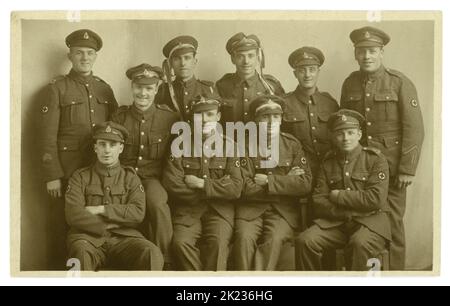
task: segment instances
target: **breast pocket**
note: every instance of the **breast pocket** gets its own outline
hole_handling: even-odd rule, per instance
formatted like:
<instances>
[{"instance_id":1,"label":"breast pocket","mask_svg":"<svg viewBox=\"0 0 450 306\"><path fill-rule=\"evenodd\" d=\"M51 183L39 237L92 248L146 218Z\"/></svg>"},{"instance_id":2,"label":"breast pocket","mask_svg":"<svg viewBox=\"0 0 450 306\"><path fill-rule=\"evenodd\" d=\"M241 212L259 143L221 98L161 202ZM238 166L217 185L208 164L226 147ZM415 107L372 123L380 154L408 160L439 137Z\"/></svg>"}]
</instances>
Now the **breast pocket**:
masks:
<instances>
[{"instance_id":1,"label":"breast pocket","mask_svg":"<svg viewBox=\"0 0 450 306\"><path fill-rule=\"evenodd\" d=\"M160 133L154 134L153 132L148 136L149 146L149 155L150 159L156 160L164 158L167 155L169 147L170 134L168 133Z\"/></svg>"},{"instance_id":2,"label":"breast pocket","mask_svg":"<svg viewBox=\"0 0 450 306\"><path fill-rule=\"evenodd\" d=\"M182 163L185 175L198 175L200 171L201 167L201 162L200 158L183 158Z\"/></svg>"},{"instance_id":3,"label":"breast pocket","mask_svg":"<svg viewBox=\"0 0 450 306\"><path fill-rule=\"evenodd\" d=\"M227 165L227 159L226 157L218 158L220 157L215 157L211 159L210 158L209 167L212 178L220 178L224 176Z\"/></svg>"},{"instance_id":4,"label":"breast pocket","mask_svg":"<svg viewBox=\"0 0 450 306\"><path fill-rule=\"evenodd\" d=\"M330 113L320 113L318 114L319 130L318 138L323 142L328 143L330 138L329 132L328 129L328 123L330 115Z\"/></svg>"},{"instance_id":5,"label":"breast pocket","mask_svg":"<svg viewBox=\"0 0 450 306\"><path fill-rule=\"evenodd\" d=\"M86 198L86 205L89 206L97 206L104 205L103 201L104 193L101 185L87 185L86 188L85 192Z\"/></svg>"},{"instance_id":6,"label":"breast pocket","mask_svg":"<svg viewBox=\"0 0 450 306\"><path fill-rule=\"evenodd\" d=\"M61 126L67 126L79 124L85 124L88 122L86 112L86 104L87 102L85 97L78 95L66 95L63 99L60 104L61 108Z\"/></svg>"},{"instance_id":7,"label":"breast pocket","mask_svg":"<svg viewBox=\"0 0 450 306\"><path fill-rule=\"evenodd\" d=\"M99 123L109 120L111 115L110 110L110 102L107 98L101 97L97 97L96 100L97 101L96 108L94 115L95 115L95 120Z\"/></svg>"},{"instance_id":8,"label":"breast pocket","mask_svg":"<svg viewBox=\"0 0 450 306\"><path fill-rule=\"evenodd\" d=\"M343 107L348 108L353 108L356 104L361 103L362 99L362 92L350 92L346 95L344 96L343 103L345 105L342 105Z\"/></svg>"},{"instance_id":9,"label":"breast pocket","mask_svg":"<svg viewBox=\"0 0 450 306\"><path fill-rule=\"evenodd\" d=\"M309 131L308 122L306 115L302 113L298 112L294 112L292 113L285 113L283 117L284 124L288 127L289 131L298 139L302 141L308 139L309 135Z\"/></svg>"},{"instance_id":10,"label":"breast pocket","mask_svg":"<svg viewBox=\"0 0 450 306\"><path fill-rule=\"evenodd\" d=\"M389 91L385 92L378 93L374 95L374 109L377 119L383 121L399 121L398 102L398 95L394 92Z\"/></svg>"},{"instance_id":11,"label":"breast pocket","mask_svg":"<svg viewBox=\"0 0 450 306\"><path fill-rule=\"evenodd\" d=\"M124 187L125 186L114 185L116 186L111 186L111 194L112 204L126 204L127 202L126 195L126 191Z\"/></svg>"},{"instance_id":12,"label":"breast pocket","mask_svg":"<svg viewBox=\"0 0 450 306\"><path fill-rule=\"evenodd\" d=\"M367 172L362 171L359 171L352 173L351 179L352 177L352 182L356 185L358 190L360 190L364 189L364 187L369 178L369 173Z\"/></svg>"}]
</instances>

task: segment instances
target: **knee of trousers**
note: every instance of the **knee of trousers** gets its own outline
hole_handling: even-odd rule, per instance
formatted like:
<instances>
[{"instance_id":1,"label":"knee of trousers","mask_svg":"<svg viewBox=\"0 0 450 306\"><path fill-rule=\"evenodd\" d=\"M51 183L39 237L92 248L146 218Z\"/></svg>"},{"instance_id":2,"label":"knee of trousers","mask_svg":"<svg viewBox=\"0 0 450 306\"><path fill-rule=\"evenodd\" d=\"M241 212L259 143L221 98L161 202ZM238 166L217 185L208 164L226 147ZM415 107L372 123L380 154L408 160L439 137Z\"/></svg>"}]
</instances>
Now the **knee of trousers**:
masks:
<instances>
[{"instance_id":1,"label":"knee of trousers","mask_svg":"<svg viewBox=\"0 0 450 306\"><path fill-rule=\"evenodd\" d=\"M168 196L166 191L162 190L155 190L157 191L152 191L146 192L146 206L148 211L161 211L161 210L165 211L169 209L168 202Z\"/></svg>"},{"instance_id":2,"label":"knee of trousers","mask_svg":"<svg viewBox=\"0 0 450 306\"><path fill-rule=\"evenodd\" d=\"M350 238L348 246L354 251L359 252L366 252L370 250L371 249L370 245L370 242L366 237L362 236L354 235Z\"/></svg>"},{"instance_id":3,"label":"knee of trousers","mask_svg":"<svg viewBox=\"0 0 450 306\"><path fill-rule=\"evenodd\" d=\"M161 270L164 264L164 257L161 251L157 246L153 244L149 245L145 248L144 252L146 255L147 253L151 260L149 261L150 267L147 267L153 270Z\"/></svg>"},{"instance_id":4,"label":"knee of trousers","mask_svg":"<svg viewBox=\"0 0 450 306\"><path fill-rule=\"evenodd\" d=\"M296 237L295 242L296 249L300 251L303 250L308 250L313 251L317 253L319 253L323 251L323 247L320 245L319 240L316 236L307 231L301 233Z\"/></svg>"},{"instance_id":5,"label":"knee of trousers","mask_svg":"<svg viewBox=\"0 0 450 306\"><path fill-rule=\"evenodd\" d=\"M177 255L185 253L185 251L196 246L192 239L187 239L187 237L180 237L174 236L172 240L172 249L175 255Z\"/></svg>"},{"instance_id":6,"label":"knee of trousers","mask_svg":"<svg viewBox=\"0 0 450 306\"><path fill-rule=\"evenodd\" d=\"M77 240L69 245L69 253L68 251L69 258L76 258L82 261L84 260L85 256L92 255L93 255L93 250L94 246L91 245L88 241L82 240Z\"/></svg>"}]
</instances>

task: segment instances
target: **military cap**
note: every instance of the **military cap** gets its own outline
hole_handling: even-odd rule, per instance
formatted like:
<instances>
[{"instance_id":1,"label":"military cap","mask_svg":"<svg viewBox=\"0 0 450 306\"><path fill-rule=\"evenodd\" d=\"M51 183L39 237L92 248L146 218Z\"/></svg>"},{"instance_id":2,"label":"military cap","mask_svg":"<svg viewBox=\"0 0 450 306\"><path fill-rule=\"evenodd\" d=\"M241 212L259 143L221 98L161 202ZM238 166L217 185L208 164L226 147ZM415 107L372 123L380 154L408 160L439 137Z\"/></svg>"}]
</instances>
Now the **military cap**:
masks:
<instances>
[{"instance_id":1,"label":"military cap","mask_svg":"<svg viewBox=\"0 0 450 306\"><path fill-rule=\"evenodd\" d=\"M252 101L249 107L250 114L254 116L254 118L261 115L274 114L283 114L284 104L285 106L285 101L280 97L273 95L264 95L256 98Z\"/></svg>"},{"instance_id":2,"label":"military cap","mask_svg":"<svg viewBox=\"0 0 450 306\"><path fill-rule=\"evenodd\" d=\"M372 27L362 27L364 28L357 29L351 32L350 37L351 41L354 43L354 47L382 47L388 44L390 40L389 35L379 29Z\"/></svg>"},{"instance_id":3,"label":"military cap","mask_svg":"<svg viewBox=\"0 0 450 306\"><path fill-rule=\"evenodd\" d=\"M325 58L323 54L319 49L312 47L307 47L307 46L298 49L291 53L288 59L289 64L294 69L300 66L311 65L316 65L321 66L324 62Z\"/></svg>"},{"instance_id":4,"label":"military cap","mask_svg":"<svg viewBox=\"0 0 450 306\"><path fill-rule=\"evenodd\" d=\"M82 29L75 31L68 35L65 40L67 47L71 48L74 47L86 47L91 48L98 51L102 48L103 44L102 40L100 36L94 32L88 29Z\"/></svg>"},{"instance_id":5,"label":"military cap","mask_svg":"<svg viewBox=\"0 0 450 306\"><path fill-rule=\"evenodd\" d=\"M163 48L163 53L166 58L169 58L176 54L177 55L186 54L184 53L192 52L196 52L198 47L198 42L194 37L190 36L178 36L173 39L166 44Z\"/></svg>"},{"instance_id":6,"label":"military cap","mask_svg":"<svg viewBox=\"0 0 450 306\"><path fill-rule=\"evenodd\" d=\"M256 49L260 48L260 42L259 38L255 35L254 34L246 35L241 32L234 35L227 41L226 48L227 51L230 55L238 51L244 51Z\"/></svg>"},{"instance_id":7,"label":"military cap","mask_svg":"<svg viewBox=\"0 0 450 306\"><path fill-rule=\"evenodd\" d=\"M201 95L198 95L191 101L190 106L192 113L197 113L206 111L216 109L220 110L221 104L221 103L218 99Z\"/></svg>"},{"instance_id":8,"label":"military cap","mask_svg":"<svg viewBox=\"0 0 450 306\"><path fill-rule=\"evenodd\" d=\"M107 121L107 122L102 123L95 126L93 134L93 139L95 140L99 139L117 141L122 143L127 139L129 134L126 128L123 126L115 122L111 121Z\"/></svg>"},{"instance_id":9,"label":"military cap","mask_svg":"<svg viewBox=\"0 0 450 306\"><path fill-rule=\"evenodd\" d=\"M331 131L335 131L343 129L359 128L364 124L365 119L359 112L347 109L342 109L337 112L333 113L329 118L328 123L328 129Z\"/></svg>"},{"instance_id":10,"label":"military cap","mask_svg":"<svg viewBox=\"0 0 450 306\"><path fill-rule=\"evenodd\" d=\"M137 66L130 68L126 71L126 76L135 83L139 84L148 85L154 84L161 80L162 80L162 76L163 72L161 68L156 66L152 66L148 64L144 63Z\"/></svg>"}]
</instances>

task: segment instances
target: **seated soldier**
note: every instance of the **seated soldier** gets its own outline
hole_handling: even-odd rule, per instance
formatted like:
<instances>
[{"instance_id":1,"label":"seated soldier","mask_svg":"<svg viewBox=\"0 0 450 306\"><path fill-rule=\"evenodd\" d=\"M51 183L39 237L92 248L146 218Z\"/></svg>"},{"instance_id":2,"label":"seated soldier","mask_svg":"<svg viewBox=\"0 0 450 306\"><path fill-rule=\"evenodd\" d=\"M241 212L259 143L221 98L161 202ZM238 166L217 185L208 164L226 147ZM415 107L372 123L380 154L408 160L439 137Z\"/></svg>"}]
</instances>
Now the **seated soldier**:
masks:
<instances>
[{"instance_id":1,"label":"seated soldier","mask_svg":"<svg viewBox=\"0 0 450 306\"><path fill-rule=\"evenodd\" d=\"M258 130L267 126L268 147L271 148L271 139L276 136L279 140L278 152L279 160L275 165L265 165L263 157L251 157L241 160L241 166L244 178L244 187L242 199L236 209L234 252L233 258L236 270L275 270L279 258L282 245L286 240L293 237L295 229L299 226L300 205L299 198L310 193L312 176L300 142L292 135L280 132L279 128L282 118L284 101L280 97L268 95L256 98L250 105L251 114L258 125ZM267 156L265 161L271 160L271 156ZM268 123L263 126L259 123Z\"/></svg>"},{"instance_id":2,"label":"seated soldier","mask_svg":"<svg viewBox=\"0 0 450 306\"><path fill-rule=\"evenodd\" d=\"M194 157L195 144L193 135L189 139L192 149L177 159L172 154L163 174L163 183L167 190L171 199L174 230L172 248L173 260L180 270L203 271L217 271L226 270L229 253L229 246L233 231L235 209L233 200L237 200L241 194L243 184L240 168L240 162L238 158L226 157L226 143L232 141L224 137L223 152L222 158L217 154L210 157L201 149L202 157ZM201 134L203 139L202 143L217 133L216 128L221 116L220 109L220 101L199 95L191 104L190 113L201 117ZM195 129L195 119L191 118L191 126Z\"/></svg>"},{"instance_id":3,"label":"seated soldier","mask_svg":"<svg viewBox=\"0 0 450 306\"><path fill-rule=\"evenodd\" d=\"M322 270L321 258L324 251L344 248L346 256L347 268L353 270L368 270L367 262L371 258L376 258L385 247L391 236L389 221L387 214L388 208L387 200L389 171L387 160L378 149L363 147L359 144L362 134L361 128L364 118L357 112L343 109L331 116L328 125L332 135L332 140L335 149L326 155L318 175L317 185L313 194L314 225L299 235L296 241L296 262L298 270Z\"/></svg>"},{"instance_id":4,"label":"seated soldier","mask_svg":"<svg viewBox=\"0 0 450 306\"><path fill-rule=\"evenodd\" d=\"M136 229L144 219L145 213L145 196L144 189L134 169L130 167L123 167L118 160L124 148L123 144L128 135L127 130L122 126L113 122L106 122L96 126L94 132L94 149L98 159L93 165L77 170L70 178L65 197L66 202L65 207L66 219L70 229L67 241L69 252L69 258L75 258L79 260L83 271L95 271L106 266L122 270L161 270L163 266L163 259L159 248L149 241Z\"/></svg>"},{"instance_id":5,"label":"seated soldier","mask_svg":"<svg viewBox=\"0 0 450 306\"><path fill-rule=\"evenodd\" d=\"M162 69L145 63L127 70L126 75L131 81L131 86L133 97L132 105L121 106L113 116L111 120L124 126L130 135L125 143L124 150L120 157L120 161L124 165L133 167L140 178L146 192L146 218L143 223L143 232L149 240L155 243L162 251L165 261L165 269L171 269L170 248L172 237L172 226L170 210L168 203L168 196L160 181L164 162L166 161L170 145L170 133L172 125L178 120L178 114L170 109L166 104L156 105L154 100L159 87L162 83Z\"/></svg>"}]
</instances>

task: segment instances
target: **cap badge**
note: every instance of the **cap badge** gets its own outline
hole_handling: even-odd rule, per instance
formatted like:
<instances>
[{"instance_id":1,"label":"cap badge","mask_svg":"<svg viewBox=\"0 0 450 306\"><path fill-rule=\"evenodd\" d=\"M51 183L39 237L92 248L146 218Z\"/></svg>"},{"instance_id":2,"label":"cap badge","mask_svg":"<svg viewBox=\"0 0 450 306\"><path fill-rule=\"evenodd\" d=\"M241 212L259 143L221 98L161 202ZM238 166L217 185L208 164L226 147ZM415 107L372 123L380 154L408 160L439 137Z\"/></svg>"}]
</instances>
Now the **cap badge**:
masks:
<instances>
[{"instance_id":1,"label":"cap badge","mask_svg":"<svg viewBox=\"0 0 450 306\"><path fill-rule=\"evenodd\" d=\"M90 38L88 33L86 32L85 31L83 38L87 40Z\"/></svg>"},{"instance_id":2,"label":"cap badge","mask_svg":"<svg viewBox=\"0 0 450 306\"><path fill-rule=\"evenodd\" d=\"M342 115L341 119L344 123L345 122L347 121L347 117L344 115Z\"/></svg>"},{"instance_id":3,"label":"cap badge","mask_svg":"<svg viewBox=\"0 0 450 306\"><path fill-rule=\"evenodd\" d=\"M111 133L112 131L111 127L109 125L107 126L105 131L108 133Z\"/></svg>"},{"instance_id":4,"label":"cap badge","mask_svg":"<svg viewBox=\"0 0 450 306\"><path fill-rule=\"evenodd\" d=\"M308 54L309 53L304 52L302 56L304 59L310 59L313 57Z\"/></svg>"},{"instance_id":5,"label":"cap badge","mask_svg":"<svg viewBox=\"0 0 450 306\"><path fill-rule=\"evenodd\" d=\"M365 38L368 39L370 38L370 34L367 30L364 35Z\"/></svg>"},{"instance_id":6,"label":"cap badge","mask_svg":"<svg viewBox=\"0 0 450 306\"><path fill-rule=\"evenodd\" d=\"M151 76L151 74L146 68L143 72L144 76L148 78L152 77Z\"/></svg>"}]
</instances>

